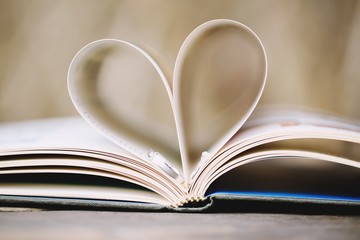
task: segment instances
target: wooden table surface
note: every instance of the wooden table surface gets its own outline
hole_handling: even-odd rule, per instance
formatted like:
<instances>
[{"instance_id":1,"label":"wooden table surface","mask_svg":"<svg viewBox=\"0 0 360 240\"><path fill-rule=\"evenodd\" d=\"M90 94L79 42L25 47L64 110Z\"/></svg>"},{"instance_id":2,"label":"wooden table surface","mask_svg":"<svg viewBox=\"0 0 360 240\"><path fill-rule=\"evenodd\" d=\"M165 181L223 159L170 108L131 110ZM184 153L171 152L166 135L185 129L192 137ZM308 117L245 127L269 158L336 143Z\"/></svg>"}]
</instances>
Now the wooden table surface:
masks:
<instances>
[{"instance_id":1,"label":"wooden table surface","mask_svg":"<svg viewBox=\"0 0 360 240\"><path fill-rule=\"evenodd\" d=\"M14 212L6 209L0 209L0 239L88 239L184 239L302 239L360 239L360 216L300 215L294 214L226 213L196 214L182 213L154 213L132 212L107 212L85 211L35 211L27 210Z\"/></svg>"}]
</instances>

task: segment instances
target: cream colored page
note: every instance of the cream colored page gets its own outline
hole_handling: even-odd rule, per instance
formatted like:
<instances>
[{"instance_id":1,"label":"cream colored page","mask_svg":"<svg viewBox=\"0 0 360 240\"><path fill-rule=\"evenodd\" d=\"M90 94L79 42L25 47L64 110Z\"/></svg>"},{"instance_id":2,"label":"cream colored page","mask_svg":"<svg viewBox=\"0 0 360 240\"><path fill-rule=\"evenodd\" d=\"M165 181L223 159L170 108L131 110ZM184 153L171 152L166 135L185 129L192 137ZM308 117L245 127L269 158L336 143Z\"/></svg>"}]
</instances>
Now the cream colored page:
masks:
<instances>
[{"instance_id":1,"label":"cream colored page","mask_svg":"<svg viewBox=\"0 0 360 240\"><path fill-rule=\"evenodd\" d=\"M88 154L89 158L84 158L76 156L69 157L63 156L47 157L47 155L37 158L22 158L8 159L5 161L0 161L0 174L11 174L34 173L58 173L81 174L110 178L130 182L148 189L170 200L175 201L183 192L182 188L178 185L174 185L174 182L156 169L153 169L149 166L139 165L139 162L127 161L106 156L92 154Z\"/></svg>"},{"instance_id":2,"label":"cream colored page","mask_svg":"<svg viewBox=\"0 0 360 240\"><path fill-rule=\"evenodd\" d=\"M289 166L299 166L298 164L303 160L303 164L306 164L310 169L313 168L315 169L321 167L324 162L330 162L360 169L360 162L356 162L351 160L335 156L320 153L304 151L292 150L270 150L268 151L261 151L243 155L232 159L226 162L220 167L214 171L208 172L208 177L200 179L197 187L192 190L198 194L198 195L203 196L210 185L214 181L221 176L227 172L243 165L259 161L270 161L275 159L284 158L289 158L286 164ZM291 157L298 160L296 161L292 161ZM309 161L305 161L306 158Z\"/></svg>"},{"instance_id":3,"label":"cream colored page","mask_svg":"<svg viewBox=\"0 0 360 240\"><path fill-rule=\"evenodd\" d=\"M339 116L319 110L303 108L294 106L270 105L266 106L258 107L244 126L244 128L248 128L258 126L275 123L286 125L307 124L334 128L341 129L346 129L354 131L360 132L360 119L352 119L344 117Z\"/></svg>"},{"instance_id":4,"label":"cream colored page","mask_svg":"<svg viewBox=\"0 0 360 240\"><path fill-rule=\"evenodd\" d=\"M290 140L294 134L301 135L304 137L314 138L318 137L321 138L336 139L358 143L360 142L360 121L341 118L330 115L313 112L282 110L278 110L276 111L259 111L252 116L243 127L227 144L225 148L235 144L238 144L248 139L254 139L257 135L258 138L275 137L280 134L287 135Z\"/></svg>"},{"instance_id":5,"label":"cream colored page","mask_svg":"<svg viewBox=\"0 0 360 240\"><path fill-rule=\"evenodd\" d=\"M101 39L87 45L76 54L69 68L68 77L68 85L69 93L75 107L85 120L107 138L136 156L146 161L152 161L151 152L161 153L168 161L180 168L181 160L178 148L179 148L171 101L172 93L167 79L161 68L150 55L141 48L131 43L114 39Z\"/></svg>"},{"instance_id":6,"label":"cream colored page","mask_svg":"<svg viewBox=\"0 0 360 240\"><path fill-rule=\"evenodd\" d=\"M160 195L150 192L146 191L126 189L120 188L102 187L90 186L75 186L65 185L57 184L59 185L39 184L28 184L24 183L22 184L0 184L0 192L5 195L28 196L54 197L69 198L91 199L106 200L129 201L149 203L156 203L164 205L169 205L169 202L165 200Z\"/></svg>"},{"instance_id":7,"label":"cream colored page","mask_svg":"<svg viewBox=\"0 0 360 240\"><path fill-rule=\"evenodd\" d=\"M37 120L12 123L7 123L0 125L0 153L6 153L19 150L64 149L87 149L97 151L102 151L117 154L123 156L134 157L129 153L102 136L82 119L74 117L72 118L65 118Z\"/></svg>"},{"instance_id":8,"label":"cream colored page","mask_svg":"<svg viewBox=\"0 0 360 240\"><path fill-rule=\"evenodd\" d=\"M52 166L60 166L77 167L83 169L95 169L89 174L94 175L98 170L108 172L115 173L114 177L126 176L124 180L129 181L136 179L134 183L149 188L175 202L179 194L176 190L182 194L184 190L180 184L172 179L172 175L166 175L161 166L157 166L151 162L144 162L121 148L100 134L90 126L81 118L61 118L57 119L36 120L4 124L0 125L0 156L4 156L6 161L0 161L0 168L26 167L45 167L49 172ZM18 156L22 159L20 154L53 154L58 157L47 159L43 157L37 159L35 155L35 159L31 158L17 161L5 157L11 155ZM63 154L72 155L71 157L61 157ZM78 156L86 157L85 160Z\"/></svg>"},{"instance_id":9,"label":"cream colored page","mask_svg":"<svg viewBox=\"0 0 360 240\"><path fill-rule=\"evenodd\" d=\"M357 164L360 160L360 153L359 149L360 139L360 131L357 131L358 127L357 122L352 122L338 118L319 116L321 115L309 115L298 113L291 115L286 114L282 115L272 114L262 118L258 117L255 123L254 118L247 123L224 147L214 158L209 161L205 161L199 164L193 176L194 179L202 178L199 174L204 171L209 172L215 171L224 163L244 154L248 150L251 152L260 152L266 149L272 150L281 149L285 151L292 150L305 150L310 154L324 153L328 156L332 155L341 157Z\"/></svg>"},{"instance_id":10,"label":"cream colored page","mask_svg":"<svg viewBox=\"0 0 360 240\"><path fill-rule=\"evenodd\" d=\"M190 182L190 176L196 166L202 158L210 158L234 135L247 119L255 107L262 93L265 83L267 71L267 63L265 51L260 40L252 30L238 22L225 19L217 19L203 24L194 30L183 43L176 60L174 72L174 109L177 120L181 154L185 179Z\"/></svg>"}]
</instances>

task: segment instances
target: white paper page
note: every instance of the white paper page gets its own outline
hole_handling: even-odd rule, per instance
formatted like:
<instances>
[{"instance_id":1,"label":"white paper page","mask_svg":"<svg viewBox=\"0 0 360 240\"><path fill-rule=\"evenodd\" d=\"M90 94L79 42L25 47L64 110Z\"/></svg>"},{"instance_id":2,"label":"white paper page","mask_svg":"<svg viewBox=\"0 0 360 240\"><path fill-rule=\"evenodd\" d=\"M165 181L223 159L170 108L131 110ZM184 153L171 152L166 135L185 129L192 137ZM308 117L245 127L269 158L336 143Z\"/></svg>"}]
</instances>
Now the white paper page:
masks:
<instances>
[{"instance_id":1,"label":"white paper page","mask_svg":"<svg viewBox=\"0 0 360 240\"><path fill-rule=\"evenodd\" d=\"M247 150L256 149L257 146L279 141L304 139L304 141L311 141L323 139L327 141L333 141L331 144L342 142L348 142L351 146L355 146L360 143L360 131L358 131L358 126L355 122L347 121L336 118L313 115L309 115L298 113L291 115L265 115L265 118L259 118L252 122L251 121L233 137L213 159L202 162L198 165L193 175L194 181L198 178L200 173L206 168L215 170L224 162ZM326 153L330 153L337 150L332 148L333 145L328 145L329 149L327 152L325 147L312 151L320 151ZM359 156L358 146L356 149L352 149L351 160L360 161L360 159L353 159L354 156ZM339 150L336 155L346 156L351 154L342 154ZM351 152L348 148L344 151Z\"/></svg>"},{"instance_id":2,"label":"white paper page","mask_svg":"<svg viewBox=\"0 0 360 240\"><path fill-rule=\"evenodd\" d=\"M102 136L90 126L81 117L72 117L68 118L46 119L9 123L0 124L0 152L9 152L19 150L50 149L90 149L96 151L103 151L124 156L133 158L134 156L113 143L109 140Z\"/></svg>"},{"instance_id":3,"label":"white paper page","mask_svg":"<svg viewBox=\"0 0 360 240\"><path fill-rule=\"evenodd\" d=\"M261 151L243 155L236 158L233 158L214 171L209 171L206 178L199 179L196 187L192 190L201 196L203 196L210 184L222 175L229 171L242 165L258 161L266 161L279 158L298 158L311 159L313 164L320 161L325 161L345 165L356 168L360 169L360 162L357 162L343 158L329 155L321 153L310 152L306 151L290 150L275 150ZM291 162L289 161L289 166L291 166ZM310 162L304 161L308 164Z\"/></svg>"},{"instance_id":4,"label":"white paper page","mask_svg":"<svg viewBox=\"0 0 360 240\"><path fill-rule=\"evenodd\" d=\"M109 187L83 186L78 186L54 184L3 184L0 183L0 191L2 195L7 195L41 197L50 197L73 198L88 199L109 200L128 201L150 203L156 203L164 205L169 205L169 202L157 194L146 191L128 189Z\"/></svg>"}]
</instances>

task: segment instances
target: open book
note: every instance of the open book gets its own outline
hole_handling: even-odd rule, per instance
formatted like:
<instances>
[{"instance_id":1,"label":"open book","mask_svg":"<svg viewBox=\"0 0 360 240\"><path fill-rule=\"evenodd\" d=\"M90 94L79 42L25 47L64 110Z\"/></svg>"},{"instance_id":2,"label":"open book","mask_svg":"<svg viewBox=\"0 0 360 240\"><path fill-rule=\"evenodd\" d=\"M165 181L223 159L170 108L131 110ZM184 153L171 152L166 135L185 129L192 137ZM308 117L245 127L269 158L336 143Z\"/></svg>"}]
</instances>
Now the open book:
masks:
<instances>
[{"instance_id":1,"label":"open book","mask_svg":"<svg viewBox=\"0 0 360 240\"><path fill-rule=\"evenodd\" d=\"M267 72L267 61L264 47L255 33L243 24L229 20L214 20L203 24L194 30L184 42L178 54L172 74L155 54L126 41L107 39L92 42L80 50L71 63L68 74L68 89L74 105L82 117L63 118L7 123L0 125L0 205L34 206L95 207L150 209L205 209L211 207L215 200L224 199L241 205L241 201L271 201L360 206L360 126L359 122L305 109L295 109L280 106L256 107L264 88Z\"/></svg>"}]
</instances>

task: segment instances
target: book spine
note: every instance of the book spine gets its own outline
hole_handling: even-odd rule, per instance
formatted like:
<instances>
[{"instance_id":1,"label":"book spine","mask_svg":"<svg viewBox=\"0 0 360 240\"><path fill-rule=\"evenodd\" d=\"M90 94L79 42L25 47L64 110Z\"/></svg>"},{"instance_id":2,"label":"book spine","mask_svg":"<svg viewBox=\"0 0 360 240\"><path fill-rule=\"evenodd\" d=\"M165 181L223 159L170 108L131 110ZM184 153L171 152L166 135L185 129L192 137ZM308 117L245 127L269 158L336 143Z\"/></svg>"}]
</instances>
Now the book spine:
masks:
<instances>
[{"instance_id":1,"label":"book spine","mask_svg":"<svg viewBox=\"0 0 360 240\"><path fill-rule=\"evenodd\" d=\"M186 207L193 206L204 205L201 203L207 200L207 198L203 197L195 196L191 195L189 195L187 196L176 204L171 207L175 207L173 208Z\"/></svg>"}]
</instances>

